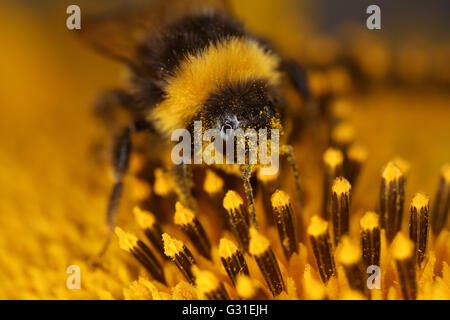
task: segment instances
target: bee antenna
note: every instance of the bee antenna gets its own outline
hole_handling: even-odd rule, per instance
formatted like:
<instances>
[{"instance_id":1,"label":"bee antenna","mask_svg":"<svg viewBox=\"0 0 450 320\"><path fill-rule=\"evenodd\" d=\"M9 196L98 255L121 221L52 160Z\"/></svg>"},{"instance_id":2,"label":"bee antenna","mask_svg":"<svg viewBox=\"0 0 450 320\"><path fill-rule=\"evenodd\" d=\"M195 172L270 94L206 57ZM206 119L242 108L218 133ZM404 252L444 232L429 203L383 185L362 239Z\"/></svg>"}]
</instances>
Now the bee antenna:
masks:
<instances>
[{"instance_id":1,"label":"bee antenna","mask_svg":"<svg viewBox=\"0 0 450 320\"><path fill-rule=\"evenodd\" d=\"M258 229L258 224L256 216L256 212L254 203L253 190L250 181L253 166L250 163L243 173L243 180L248 206L248 211L252 219L252 224L255 229Z\"/></svg>"},{"instance_id":2,"label":"bee antenna","mask_svg":"<svg viewBox=\"0 0 450 320\"><path fill-rule=\"evenodd\" d=\"M131 132L134 127L125 127L115 142L113 157L114 177L115 181L109 197L106 213L106 220L108 228L108 233L106 237L105 242L101 250L94 260L95 261L90 264L95 267L106 252L110 244L115 225L115 221L122 192L123 184L123 178L128 168L129 159L132 146L131 143Z\"/></svg>"}]
</instances>

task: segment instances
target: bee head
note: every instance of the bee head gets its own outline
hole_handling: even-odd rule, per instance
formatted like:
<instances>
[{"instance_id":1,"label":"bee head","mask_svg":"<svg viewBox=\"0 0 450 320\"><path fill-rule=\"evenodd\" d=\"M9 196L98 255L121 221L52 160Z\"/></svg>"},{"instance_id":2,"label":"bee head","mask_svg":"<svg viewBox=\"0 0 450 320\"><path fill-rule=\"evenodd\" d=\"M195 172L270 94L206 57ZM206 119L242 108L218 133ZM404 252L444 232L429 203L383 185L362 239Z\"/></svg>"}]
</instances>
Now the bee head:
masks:
<instances>
[{"instance_id":1,"label":"bee head","mask_svg":"<svg viewBox=\"0 0 450 320\"><path fill-rule=\"evenodd\" d=\"M226 140L238 129L245 131L249 129L253 129L258 132L259 129L273 129L275 124L279 124L279 114L277 110L278 99L273 89L264 80L251 80L232 84L211 95L205 104L201 117L205 123L205 129L218 129L223 139Z\"/></svg>"}]
</instances>

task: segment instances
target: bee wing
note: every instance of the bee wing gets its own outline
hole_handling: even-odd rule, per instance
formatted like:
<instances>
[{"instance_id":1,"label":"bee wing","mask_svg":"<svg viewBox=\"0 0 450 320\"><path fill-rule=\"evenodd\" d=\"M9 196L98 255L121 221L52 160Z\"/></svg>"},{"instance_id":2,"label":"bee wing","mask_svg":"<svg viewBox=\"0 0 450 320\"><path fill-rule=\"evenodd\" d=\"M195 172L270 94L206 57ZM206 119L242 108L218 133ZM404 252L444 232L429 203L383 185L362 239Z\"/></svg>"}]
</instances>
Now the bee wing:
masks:
<instances>
[{"instance_id":1,"label":"bee wing","mask_svg":"<svg viewBox=\"0 0 450 320\"><path fill-rule=\"evenodd\" d=\"M82 19L82 28L78 33L83 41L96 50L104 55L123 62L129 65L133 65L137 47L144 39L159 31L165 25L174 19L189 12L193 12L202 8L212 8L229 11L229 5L227 0L155 0L145 5L131 4L111 10L108 12L94 15L84 14Z\"/></svg>"},{"instance_id":2,"label":"bee wing","mask_svg":"<svg viewBox=\"0 0 450 320\"><path fill-rule=\"evenodd\" d=\"M136 47L141 42L143 37L150 36L163 21L163 17L167 14L168 8L165 1L152 1L149 6L137 5L127 5L116 8L100 14L83 14L81 31L78 33L83 41L95 50L106 56L130 64L134 61Z\"/></svg>"}]
</instances>

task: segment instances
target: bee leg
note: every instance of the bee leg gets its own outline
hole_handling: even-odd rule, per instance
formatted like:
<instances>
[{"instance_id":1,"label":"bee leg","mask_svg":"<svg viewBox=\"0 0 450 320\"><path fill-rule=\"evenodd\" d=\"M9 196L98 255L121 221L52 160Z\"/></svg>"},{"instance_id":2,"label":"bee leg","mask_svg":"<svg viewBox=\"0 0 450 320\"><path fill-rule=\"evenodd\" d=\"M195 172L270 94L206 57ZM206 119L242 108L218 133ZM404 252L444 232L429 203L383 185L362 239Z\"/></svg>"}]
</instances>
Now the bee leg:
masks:
<instances>
[{"instance_id":1,"label":"bee leg","mask_svg":"<svg viewBox=\"0 0 450 320\"><path fill-rule=\"evenodd\" d=\"M115 225L115 217L116 217L122 191L123 183L123 178L127 170L131 151L131 127L126 127L116 139L113 152L113 156L114 178L115 182L111 191L106 212L106 220L108 228L108 234L103 247L98 256L100 259L105 253L109 245Z\"/></svg>"},{"instance_id":2,"label":"bee leg","mask_svg":"<svg viewBox=\"0 0 450 320\"><path fill-rule=\"evenodd\" d=\"M111 191L106 212L106 220L108 228L108 233L103 247L98 256L100 259L105 253L109 245L115 225L115 220L122 192L123 184L123 178L128 168L129 160L132 148L131 135L133 132L137 132L145 130L152 130L151 124L144 120L136 120L129 126L123 129L116 139L113 151L113 158L114 178L115 182Z\"/></svg>"},{"instance_id":3,"label":"bee leg","mask_svg":"<svg viewBox=\"0 0 450 320\"><path fill-rule=\"evenodd\" d=\"M250 180L252 173L252 165L249 164L247 168L243 171L243 175L242 177L245 191L248 205L248 210L250 215L252 219L252 224L257 230L258 228L258 224L256 216L256 212L254 203L253 188L251 184Z\"/></svg>"},{"instance_id":4,"label":"bee leg","mask_svg":"<svg viewBox=\"0 0 450 320\"><path fill-rule=\"evenodd\" d=\"M288 158L291 168L293 172L294 180L297 193L298 202L299 204L299 208L302 209L303 207L303 196L299 175L299 171L296 163L294 154L293 147L289 145L284 145L282 146L281 147L281 153L286 154Z\"/></svg>"}]
</instances>

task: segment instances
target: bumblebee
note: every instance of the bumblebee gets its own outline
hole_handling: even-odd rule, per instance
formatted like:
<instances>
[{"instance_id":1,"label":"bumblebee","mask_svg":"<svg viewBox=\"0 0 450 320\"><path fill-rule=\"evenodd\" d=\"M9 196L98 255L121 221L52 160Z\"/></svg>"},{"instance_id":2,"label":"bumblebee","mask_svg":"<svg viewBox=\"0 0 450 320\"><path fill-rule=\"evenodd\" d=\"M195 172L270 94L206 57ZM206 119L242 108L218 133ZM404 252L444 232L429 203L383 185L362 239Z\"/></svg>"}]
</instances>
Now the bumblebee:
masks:
<instances>
[{"instance_id":1,"label":"bumblebee","mask_svg":"<svg viewBox=\"0 0 450 320\"><path fill-rule=\"evenodd\" d=\"M113 90L104 94L99 107L104 117L114 108L126 110L129 116L115 142L113 161L115 180L107 209L107 222L111 232L114 227L114 222L122 190L123 178L127 171L132 147L131 136L138 131L150 131L158 143L170 145L171 132L184 127L192 132L194 121L202 121L204 130L215 128L220 130L225 140L228 130L243 129L282 128L287 116L287 110L280 88L283 76L289 80L306 102L311 98L302 68L293 61L283 59L267 42L247 31L242 22L234 17L226 1L183 1L158 1L145 9L121 11L84 19L81 36L91 46L105 55L123 63L129 71L129 90ZM180 177L177 181L180 200L192 207L192 201L189 165L183 164L176 169ZM244 185L252 221L257 226L253 203L253 192L250 178L256 166L249 165L239 168ZM296 180L297 191L300 195L300 185L292 148L284 144L280 150L288 155ZM111 233L102 252L106 250Z\"/></svg>"}]
</instances>

